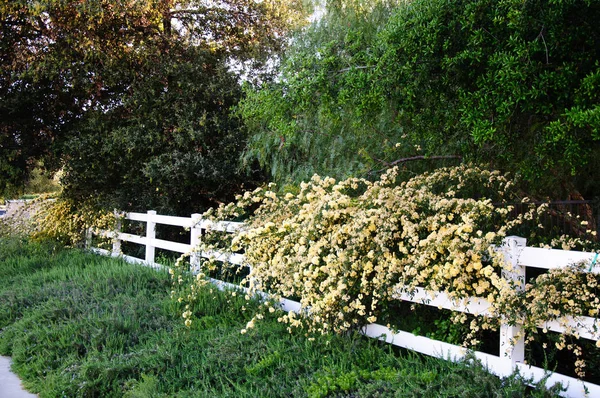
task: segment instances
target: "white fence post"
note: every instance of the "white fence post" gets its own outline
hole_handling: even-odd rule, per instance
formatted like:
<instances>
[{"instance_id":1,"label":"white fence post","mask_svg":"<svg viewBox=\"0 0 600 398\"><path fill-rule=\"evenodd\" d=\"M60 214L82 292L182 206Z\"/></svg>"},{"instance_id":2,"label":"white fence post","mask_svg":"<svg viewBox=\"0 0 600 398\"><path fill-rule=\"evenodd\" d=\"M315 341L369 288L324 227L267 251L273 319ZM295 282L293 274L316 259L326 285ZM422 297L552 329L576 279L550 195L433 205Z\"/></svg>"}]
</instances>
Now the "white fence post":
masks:
<instances>
[{"instance_id":1,"label":"white fence post","mask_svg":"<svg viewBox=\"0 0 600 398\"><path fill-rule=\"evenodd\" d=\"M500 328L500 357L505 358L510 366L509 372L513 370L516 363L524 363L525 357L525 342L521 325L518 323L514 325L502 324ZM504 239L502 247L505 257L511 268L502 272L502 276L506 279L514 282L514 287L518 292L522 292L525 288L525 267L519 264L519 257L523 249L526 245L526 238L514 236L509 236Z\"/></svg>"},{"instance_id":2,"label":"white fence post","mask_svg":"<svg viewBox=\"0 0 600 398\"><path fill-rule=\"evenodd\" d=\"M93 229L94 228L90 227L86 229L85 236L85 248L89 250L90 249L92 248L93 238Z\"/></svg>"},{"instance_id":3,"label":"white fence post","mask_svg":"<svg viewBox=\"0 0 600 398\"><path fill-rule=\"evenodd\" d=\"M201 214L195 213L191 215L192 222L190 239L191 251L190 260L191 272L195 273L199 272L200 268L200 255L198 252L198 246L201 242L201 238L202 232L200 222L202 218Z\"/></svg>"},{"instance_id":4,"label":"white fence post","mask_svg":"<svg viewBox=\"0 0 600 398\"><path fill-rule=\"evenodd\" d=\"M146 233L145 262L148 264L154 264L155 260L155 247L152 242L156 237L156 223L153 218L156 214L156 211L150 210L147 212Z\"/></svg>"},{"instance_id":5,"label":"white fence post","mask_svg":"<svg viewBox=\"0 0 600 398\"><path fill-rule=\"evenodd\" d=\"M113 236L112 245L112 254L113 256L117 256L121 255L121 241L119 238L119 234L121 231L122 225L121 216L117 210L115 208L114 213L114 215L116 219L115 228L115 235Z\"/></svg>"}]
</instances>

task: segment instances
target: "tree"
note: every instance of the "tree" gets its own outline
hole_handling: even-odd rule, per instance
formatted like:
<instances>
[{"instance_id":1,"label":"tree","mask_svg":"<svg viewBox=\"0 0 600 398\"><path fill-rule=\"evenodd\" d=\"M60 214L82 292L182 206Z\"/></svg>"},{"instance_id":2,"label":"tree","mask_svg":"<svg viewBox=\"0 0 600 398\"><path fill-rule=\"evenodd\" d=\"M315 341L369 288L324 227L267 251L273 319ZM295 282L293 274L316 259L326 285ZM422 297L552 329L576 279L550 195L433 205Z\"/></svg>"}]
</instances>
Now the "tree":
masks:
<instances>
[{"instance_id":1,"label":"tree","mask_svg":"<svg viewBox=\"0 0 600 398\"><path fill-rule=\"evenodd\" d=\"M284 183L307 180L315 173L341 178L349 175L364 174L380 159L392 158L400 153L395 144L401 140L402 129L395 121L394 113L382 87L371 79L382 50L377 46L379 32L384 28L394 8L395 1L376 1L342 0L327 2L323 16L305 29L297 32L282 59L278 78L256 87L247 86L246 97L239 106L239 112L252 134L243 159L250 165L256 158L276 181Z\"/></svg>"},{"instance_id":2,"label":"tree","mask_svg":"<svg viewBox=\"0 0 600 398\"><path fill-rule=\"evenodd\" d=\"M186 50L184 61L172 54L169 60L150 66L128 94L122 97L123 105L109 111L99 110L88 114L85 121L78 127L79 134L66 139L60 152L79 158L66 158L63 182L68 197L93 197L104 203L104 207L141 210L152 208L162 212L188 214L232 197L244 181L244 174L238 172L237 162L245 141L245 130L239 121L231 115L230 108L239 98L241 90L236 77L230 73L225 62L209 52L197 48Z\"/></svg>"},{"instance_id":3,"label":"tree","mask_svg":"<svg viewBox=\"0 0 600 398\"><path fill-rule=\"evenodd\" d=\"M600 148L600 42L595 38L600 37L600 2L584 0L509 0L500 2L489 0L416 0L392 4L349 1L328 2L328 10L323 19L300 33L284 57L278 80L250 90L240 107L240 113L253 132L246 155L247 160L258 159L278 181L304 179L314 172L336 176L369 175L399 161L419 159L406 166L411 173L459 159L484 163L520 175L527 191L540 195L580 198L597 195L600 186L597 172L600 162L596 154Z\"/></svg>"},{"instance_id":4,"label":"tree","mask_svg":"<svg viewBox=\"0 0 600 398\"><path fill-rule=\"evenodd\" d=\"M144 40L156 41L160 36L158 18L168 5L164 2L141 7L143 2L133 2L131 9L123 3L113 4L106 2L67 2L51 1L43 2L16 1L2 3L0 14L2 25L0 40L2 69L0 77L0 125L2 149L11 155L3 158L3 169L9 170L10 179L2 179L3 187L22 185L36 159L45 156L53 157L53 143L62 139L74 123L82 118L86 110L101 106L111 100L126 83L116 72L120 69L133 68L143 62L144 53L150 47L147 43L141 51L130 51L135 47L141 46Z\"/></svg>"},{"instance_id":5,"label":"tree","mask_svg":"<svg viewBox=\"0 0 600 398\"><path fill-rule=\"evenodd\" d=\"M161 196L160 189L150 198L137 192L144 192L170 153L177 158L178 178L199 178L198 173L182 177L183 170L197 167L199 148L228 157L235 157L233 150L243 144L244 137L237 122L230 116L228 107L237 102L240 92L230 64L237 62L256 74L262 73L260 66L283 46L285 29L301 20L304 15L293 0L256 2L252 0L200 1L157 0L120 2L105 0L68 1L50 0L38 2L20 0L0 5L1 36L0 59L3 68L0 77L0 147L11 156L3 156L0 167L7 172L0 188L5 190L22 184L37 159L44 158L44 164L53 169L65 168L66 194L76 197L100 197L107 203L123 205L145 196L151 202ZM215 168L229 168L225 176L235 172L229 159L223 159ZM213 192L199 201L218 200ZM130 175L138 170L137 189ZM218 173L205 169L214 181ZM86 167L96 175L86 176ZM171 205L182 198L173 198Z\"/></svg>"},{"instance_id":6,"label":"tree","mask_svg":"<svg viewBox=\"0 0 600 398\"><path fill-rule=\"evenodd\" d=\"M600 16L600 3L586 0L524 1L511 0L500 2L486 0L444 1L412 1L411 6L399 8L382 37L385 54L380 60L381 83L391 88L388 95L402 112L398 121L416 137L428 137L428 153L441 145L453 145L468 159L489 163L494 167L515 172L521 176L527 191L562 198L568 195L575 198L597 195L598 185L589 183L597 180L598 159L594 155L600 148L598 109L600 102L598 79L600 56L600 44L594 39L600 35L600 26L595 22Z\"/></svg>"}]
</instances>

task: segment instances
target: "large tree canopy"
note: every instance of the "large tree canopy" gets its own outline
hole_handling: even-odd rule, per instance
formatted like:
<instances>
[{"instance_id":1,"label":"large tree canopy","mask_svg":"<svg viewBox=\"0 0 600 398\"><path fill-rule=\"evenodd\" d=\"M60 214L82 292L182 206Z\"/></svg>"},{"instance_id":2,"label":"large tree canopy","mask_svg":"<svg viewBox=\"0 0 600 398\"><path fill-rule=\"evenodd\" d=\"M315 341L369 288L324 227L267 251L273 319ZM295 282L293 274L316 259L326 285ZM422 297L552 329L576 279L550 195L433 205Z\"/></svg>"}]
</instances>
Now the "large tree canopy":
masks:
<instances>
[{"instance_id":1,"label":"large tree canopy","mask_svg":"<svg viewBox=\"0 0 600 398\"><path fill-rule=\"evenodd\" d=\"M48 0L43 1L17 0L0 4L0 150L0 190L5 191L21 185L39 158L55 169L65 167L64 178L68 194L81 197L93 195L115 205L162 206L178 208L181 198L179 191L187 190L195 204L222 199L241 179L234 178L237 155L244 142L244 131L228 110L240 97L239 84L231 66L245 66L250 79L284 43L285 31L303 19L301 7L294 1L260 1L248 0L196 1L157 0L137 1L88 0L80 1ZM165 198L164 191L170 191L169 199Z\"/></svg>"},{"instance_id":2,"label":"large tree canopy","mask_svg":"<svg viewBox=\"0 0 600 398\"><path fill-rule=\"evenodd\" d=\"M557 196L598 196L600 132L600 2L587 0L505 0L438 0L386 1L331 0L323 19L301 32L283 58L280 79L248 91L248 97L240 106L240 113L253 132L245 157L249 161L257 158L278 181L298 181L315 172L339 177L370 174L404 159L430 158L425 162L412 162L414 171L459 159L481 162L522 175L529 191Z\"/></svg>"},{"instance_id":3,"label":"large tree canopy","mask_svg":"<svg viewBox=\"0 0 600 398\"><path fill-rule=\"evenodd\" d=\"M308 179L315 173L339 177L364 173L373 165L373 158L385 158L386 154L393 156L396 151L394 144L400 140L402 130L395 120L394 113L383 86L372 78L381 52L378 35L385 26L398 2L392 1L328 0L323 16L305 29L298 31L282 59L279 78L267 83L256 89L247 85L247 98L240 104L239 111L252 134L243 160L251 164L256 158L277 182L297 182Z\"/></svg>"}]
</instances>

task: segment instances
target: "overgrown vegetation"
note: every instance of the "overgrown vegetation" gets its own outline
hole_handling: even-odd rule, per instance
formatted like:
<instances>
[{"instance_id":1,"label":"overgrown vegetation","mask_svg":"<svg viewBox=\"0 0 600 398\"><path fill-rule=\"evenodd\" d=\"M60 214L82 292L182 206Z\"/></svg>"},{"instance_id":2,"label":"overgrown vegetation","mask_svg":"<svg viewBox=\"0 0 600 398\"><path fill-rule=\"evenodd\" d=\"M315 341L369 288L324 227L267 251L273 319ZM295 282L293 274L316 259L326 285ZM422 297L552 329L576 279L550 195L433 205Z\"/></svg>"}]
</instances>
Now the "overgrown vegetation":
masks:
<instances>
[{"instance_id":1,"label":"overgrown vegetation","mask_svg":"<svg viewBox=\"0 0 600 398\"><path fill-rule=\"evenodd\" d=\"M175 314L180 304L170 298L170 279L168 274L75 250L64 250L55 245L28 243L24 241L0 239L0 354L13 356L13 368L24 380L25 385L42 397L124 397L260 396L267 397L383 396L510 397L532 396L541 397L557 396L557 389L529 389L519 377L510 377L502 380L490 375L479 365L470 360L457 364L394 351L390 346L356 336L327 335L314 340L297 333L289 334L276 319L277 314L264 318L261 328L240 335L240 330L250 318L258 303L207 287L191 309L195 320L192 327L186 328Z\"/></svg>"},{"instance_id":2,"label":"overgrown vegetation","mask_svg":"<svg viewBox=\"0 0 600 398\"><path fill-rule=\"evenodd\" d=\"M235 193L263 181L266 173L282 186L307 180L315 173L339 179L351 176L375 178L390 165L403 164L407 177L441 166L472 160L522 176L522 188L530 195L589 200L597 196L598 180L600 46L597 42L600 5L592 0L519 1L465 0L458 1L330 0L321 3L325 14L301 30L312 7L299 0L248 1L156 0L137 3L131 7L109 0L80 2L47 0L42 2L12 1L0 7L2 73L0 77L0 144L7 154L0 161L0 192L5 193L19 188L42 159L45 169L63 170L64 194L79 200L96 200L104 207L188 214L231 199ZM242 90L240 75L248 82ZM246 170L238 169L240 156Z\"/></svg>"},{"instance_id":3,"label":"overgrown vegetation","mask_svg":"<svg viewBox=\"0 0 600 398\"><path fill-rule=\"evenodd\" d=\"M455 312L448 318L455 324L466 324L462 342L467 347L477 347L490 330L495 331L503 324L523 323L525 335L532 340L539 333L538 326L549 321L565 322L569 316L597 316L600 309L600 298L597 275L585 272L589 264L552 271L531 280L521 292L519 285L524 282L505 277L514 270L496 247L516 229L543 232L529 236L529 245L591 249L598 247L593 231L587 230L587 239L551 235L538 220L548 208L543 204L513 218L509 217L510 205L495 206L493 202L506 203L518 199L513 181L497 172L474 167L458 166L420 175L398 185L398 169L391 169L375 182L353 178L340 181L315 175L309 182L302 183L299 192L276 195L275 191L259 189L239 197L237 202L219 208L215 213L217 221L248 215L248 226L232 238L218 231L203 240L199 251L244 252L246 265L252 269L244 281L251 291L271 292L275 298L294 297L301 303L301 309L281 316L278 320L289 325L290 330L297 328L313 333L344 333L370 323L389 323L396 319L391 311L402 294L413 294L417 288L424 288L434 298L440 291L459 304L478 296L490 303L487 315L468 317L465 313ZM566 348L576 356L571 364L579 377L585 377L585 360L577 332L567 328L556 344L559 350ZM189 290L178 291L183 301L193 303L198 289L208 282L199 277ZM262 307L247 329L273 309L267 304ZM221 265L214 257L203 264L205 272ZM585 228L587 221L572 219ZM473 199L473 189L478 193L478 199Z\"/></svg>"},{"instance_id":4,"label":"overgrown vegetation","mask_svg":"<svg viewBox=\"0 0 600 398\"><path fill-rule=\"evenodd\" d=\"M555 198L594 198L598 191L597 177L600 122L600 45L595 38L599 36L600 3L588 0L526 1L465 0L461 1L438 0L389 1L329 0L323 18L298 34L283 58L279 79L248 90L239 110L252 132L246 154L246 160L258 159L279 185L306 180L315 173L337 178L375 175L397 161L414 173L463 160L481 162L524 177L522 187L530 194L546 195ZM402 161L418 157L426 160Z\"/></svg>"},{"instance_id":5,"label":"overgrown vegetation","mask_svg":"<svg viewBox=\"0 0 600 398\"><path fill-rule=\"evenodd\" d=\"M230 110L242 96L237 74L230 65L241 65L250 79L269 75L263 64L283 46L287 30L303 22L305 11L301 2L294 0L261 1L233 0L210 2L199 0L157 0L121 2L111 0L67 1L47 0L35 2L16 0L0 4L0 146L3 152L0 162L0 193L21 191L25 181L33 179L32 170L42 159L45 169L63 171L64 195L76 200L95 200L106 208L116 207L124 210L153 208L171 213L190 213L192 207L201 208L229 198L245 184L250 186L260 174L237 173L237 161L246 139L245 128Z\"/></svg>"},{"instance_id":6,"label":"overgrown vegetation","mask_svg":"<svg viewBox=\"0 0 600 398\"><path fill-rule=\"evenodd\" d=\"M36 241L51 241L67 246L80 247L85 244L88 232L93 231L97 233L100 230L114 230L116 224L116 218L113 212L109 212L97 207L95 201L79 202L57 195L40 195L30 201L23 204L10 215L0 219L0 238L23 237Z\"/></svg>"},{"instance_id":7,"label":"overgrown vegetation","mask_svg":"<svg viewBox=\"0 0 600 398\"><path fill-rule=\"evenodd\" d=\"M281 188L259 189L218 210L216 216L237 219L251 216L248 229L234 239L210 232L203 240L206 249L244 250L252 270L245 280L252 287L301 300L311 319L214 290L202 277L192 283L180 268L174 274L180 302L171 304L162 294L167 279L138 271L155 290L119 284L124 277L110 262L89 261L78 253L71 264L46 267L43 261L0 257L9 266L6 280L19 286L20 268L33 271L22 292L7 290L6 324L0 348L14 355L34 388L43 374L54 392L65 388L74 395L147 394L262 394L264 381L286 375L283 387L269 387L266 394L311 395L375 394L404 388L401 379L411 380L411 373L394 373L393 357L380 352L381 366L365 368L348 355L348 363L322 360L332 347L348 344L379 352L369 342L326 336L327 347L293 331L346 333L372 321L392 322L397 291L412 293L417 286L446 292L457 300L476 295L488 298L507 323L522 319L531 339L539 322L574 315L597 316L600 304L597 276L583 275L581 265L536 277L521 295L501 275L509 270L490 247L510 232L528 236L528 243L590 249L598 242L591 210L582 219L534 205L514 217L510 202L527 196L577 199L597 197L600 135L600 3L589 0L459 0L333 0L324 2L325 15L289 38L287 32L304 24L307 9L298 0L154 0L145 2L21 0L0 4L0 150L0 194L20 192L26 180L37 190L50 186L34 169L62 170L62 195L49 201L42 197L23 212L32 215L14 223L0 222L0 236L21 235L77 247L89 227L111 228L113 208L187 215L233 200L235 194L272 177ZM437 337L476 346L485 330L498 328L498 319L443 316L437 320ZM585 373L583 356L598 358L598 349L546 333L534 361L547 354L546 344L569 349L579 377ZM298 358L281 359L282 345L255 346L286 329L275 320L286 322L293 335L283 338ZM538 216L545 214L574 226L575 236L556 236ZM6 252L21 251L34 260L47 248L28 249L9 240ZM232 365L192 346L208 347L209 340ZM204 264L206 274L233 271L211 261ZM107 281L88 295L92 276ZM168 313L183 312L185 329ZM436 389L436 374L421 377ZM482 169L463 166L472 160L485 164ZM56 352L69 352L64 368ZM516 175L510 180L487 166ZM67 255L58 249L49 262ZM137 311L155 313L143 321ZM296 359L310 364L320 359L310 371ZM480 370L462 365L455 372ZM247 363L258 354L256 366ZM162 338L168 349L158 349ZM251 327L261 318L262 328Z\"/></svg>"}]
</instances>

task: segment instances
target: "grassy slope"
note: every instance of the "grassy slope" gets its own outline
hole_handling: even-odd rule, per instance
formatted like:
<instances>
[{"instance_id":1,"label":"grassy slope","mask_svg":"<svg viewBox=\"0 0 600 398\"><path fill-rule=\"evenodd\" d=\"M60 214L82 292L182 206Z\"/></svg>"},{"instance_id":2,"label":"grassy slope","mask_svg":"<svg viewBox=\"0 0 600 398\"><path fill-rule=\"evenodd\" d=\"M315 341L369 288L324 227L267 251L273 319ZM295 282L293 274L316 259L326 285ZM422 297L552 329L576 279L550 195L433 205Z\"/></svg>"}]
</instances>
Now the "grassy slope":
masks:
<instances>
[{"instance_id":1,"label":"grassy slope","mask_svg":"<svg viewBox=\"0 0 600 398\"><path fill-rule=\"evenodd\" d=\"M401 352L394 352L392 348L364 338L327 336L311 341L297 334L291 335L274 319L267 319L246 335L239 333L251 316L250 309L243 310L244 301L214 290L205 292L197 312L198 316L190 330L184 327L176 304L169 298L170 282L167 274L76 251L56 249L49 245L34 245L12 240L0 240L0 354L13 356L14 369L25 381L25 386L44 397L206 397L333 396L356 397L413 396L452 397L524 396L526 389L522 381L513 378L501 380L489 375L478 366L448 363ZM528 392L536 396L552 396L542 388Z\"/></svg>"}]
</instances>

